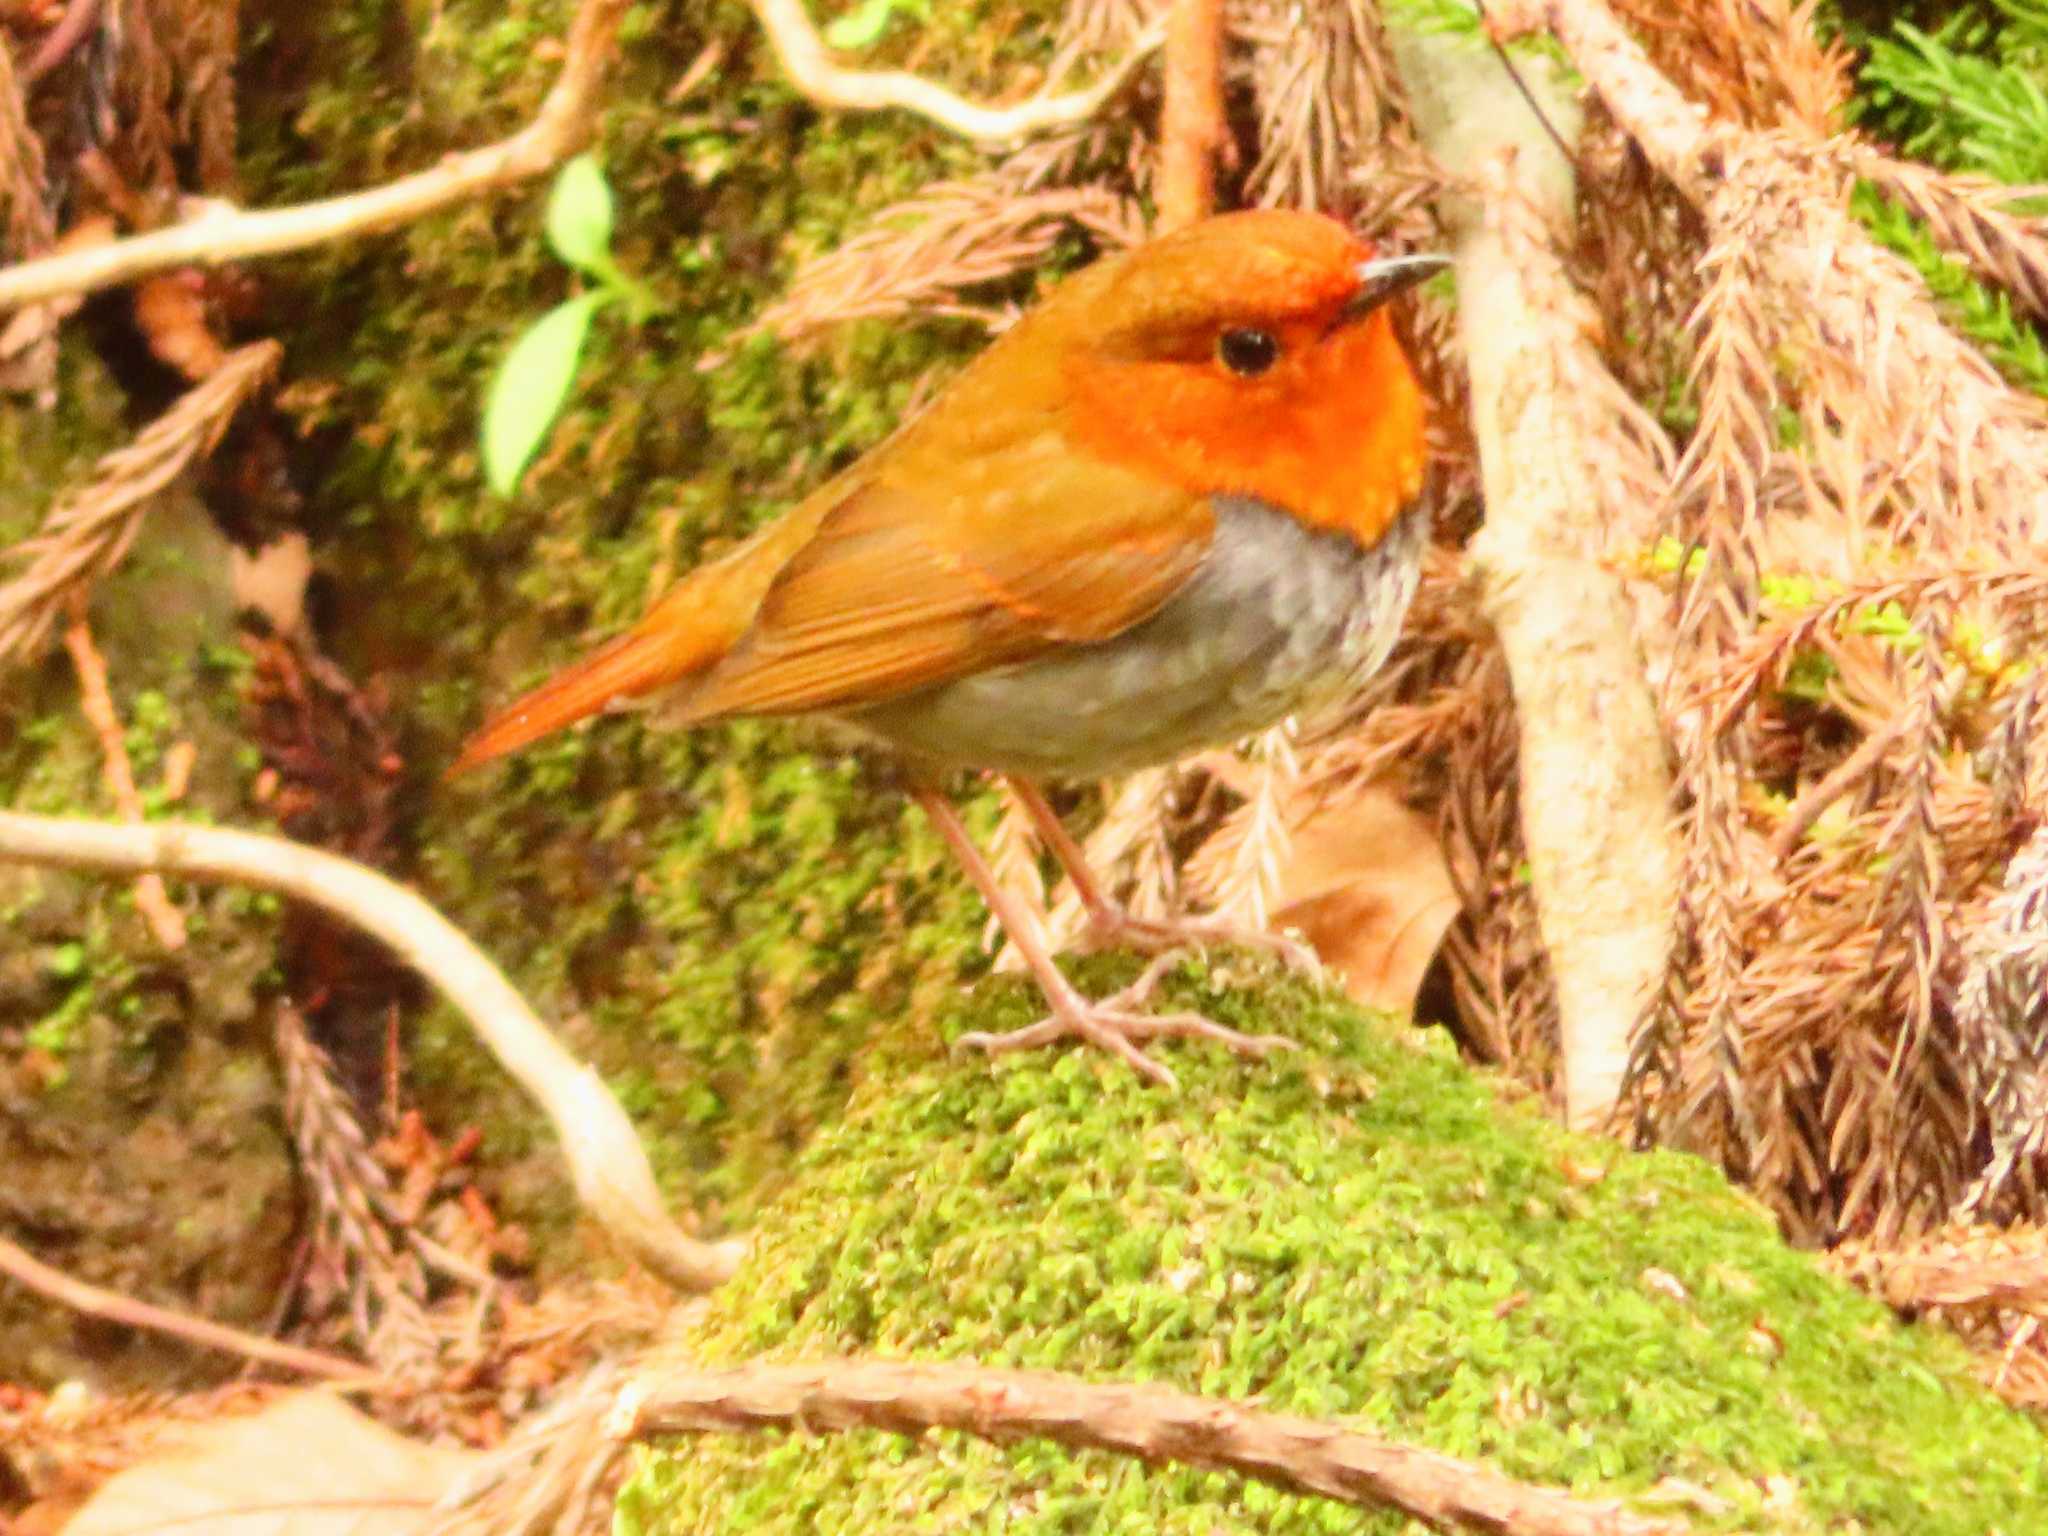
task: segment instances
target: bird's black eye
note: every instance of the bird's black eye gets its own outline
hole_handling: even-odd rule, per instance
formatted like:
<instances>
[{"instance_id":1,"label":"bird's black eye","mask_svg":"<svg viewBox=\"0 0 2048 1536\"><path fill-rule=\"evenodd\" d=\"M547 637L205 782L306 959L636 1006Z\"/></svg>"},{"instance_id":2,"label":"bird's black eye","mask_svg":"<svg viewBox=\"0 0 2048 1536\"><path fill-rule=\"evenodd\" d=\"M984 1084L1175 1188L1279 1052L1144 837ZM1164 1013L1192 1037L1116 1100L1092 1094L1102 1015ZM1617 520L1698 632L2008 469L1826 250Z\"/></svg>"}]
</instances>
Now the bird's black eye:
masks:
<instances>
[{"instance_id":1,"label":"bird's black eye","mask_svg":"<svg viewBox=\"0 0 2048 1536\"><path fill-rule=\"evenodd\" d=\"M1217 353L1223 364L1233 372L1244 377L1254 377L1267 371L1279 357L1279 344L1271 332L1256 328L1234 328L1223 331L1218 340Z\"/></svg>"}]
</instances>

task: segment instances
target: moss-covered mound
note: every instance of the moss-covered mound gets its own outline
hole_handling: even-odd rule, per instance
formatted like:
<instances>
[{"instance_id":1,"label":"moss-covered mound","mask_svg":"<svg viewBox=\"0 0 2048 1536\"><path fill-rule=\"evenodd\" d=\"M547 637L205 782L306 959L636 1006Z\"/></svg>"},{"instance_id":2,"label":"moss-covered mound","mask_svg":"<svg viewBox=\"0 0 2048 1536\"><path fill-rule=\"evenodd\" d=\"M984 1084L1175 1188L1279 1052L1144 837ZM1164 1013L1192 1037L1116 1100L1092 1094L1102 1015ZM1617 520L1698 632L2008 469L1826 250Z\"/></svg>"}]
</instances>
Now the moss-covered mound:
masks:
<instances>
[{"instance_id":1,"label":"moss-covered mound","mask_svg":"<svg viewBox=\"0 0 2048 1536\"><path fill-rule=\"evenodd\" d=\"M1036 1053L990 1065L903 1034L877 1048L845 1121L813 1141L797 1179L766 1217L755 1259L712 1303L693 1340L710 1363L861 1352L1067 1369L1093 1378L1152 1379L1300 1413L1342 1417L1589 1494L1691 1489L1684 1511L1703 1527L1975 1535L2038 1529L2048 1502L2048 1448L2037 1428L1975 1387L1952 1340L1903 1327L1779 1242L1766 1218L1697 1160L1636 1155L1561 1133L1530 1106L1501 1105L1475 1075L1340 1004L1282 988L1185 996L1225 1021L1282 1025L1305 1049L1274 1062L1248 1064L1206 1047L1164 1047L1184 1087L1169 1097L1091 1052ZM862 1434L697 1439L648 1458L623 1495L624 1528L654 1532L947 1530L1213 1532L1400 1531L1403 1523L1212 1473L1167 1470L1036 1441L1005 1449L950 1433L919 1442Z\"/></svg>"}]
</instances>

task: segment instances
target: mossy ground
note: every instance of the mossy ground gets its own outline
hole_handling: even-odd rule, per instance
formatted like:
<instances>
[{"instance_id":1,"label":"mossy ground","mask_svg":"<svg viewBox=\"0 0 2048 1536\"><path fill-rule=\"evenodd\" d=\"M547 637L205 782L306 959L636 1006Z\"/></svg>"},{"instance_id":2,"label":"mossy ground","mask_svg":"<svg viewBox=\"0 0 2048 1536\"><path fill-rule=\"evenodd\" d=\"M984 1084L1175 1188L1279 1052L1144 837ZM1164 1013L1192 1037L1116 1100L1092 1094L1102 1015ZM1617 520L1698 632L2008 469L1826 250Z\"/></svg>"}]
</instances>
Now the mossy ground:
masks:
<instances>
[{"instance_id":1,"label":"mossy ground","mask_svg":"<svg viewBox=\"0 0 2048 1536\"><path fill-rule=\"evenodd\" d=\"M796 1180L761 1218L757 1250L686 1340L708 1364L859 1353L1062 1369L1095 1378L1156 1380L1291 1412L1342 1418L1590 1494L1641 1494L1666 1478L1704 1491L1700 1529L1755 1529L1771 1500L1770 1528L1966 1536L2036 1530L2048 1501L2048 1450L2037 1427L1975 1386L1952 1339L1907 1328L1782 1244L1765 1216L1699 1161L1673 1154L1636 1155L1560 1132L1534 1105L1499 1102L1484 1082L1412 1033L1270 977L1256 989L1183 984L1179 1000L1251 1028L1277 1027L1303 1043L1298 1052L1251 1064L1207 1047L1163 1047L1183 1086L1169 1096L1092 1051L1046 1051L990 1063L935 1050L922 1030L896 1030L873 1054L846 1118L811 1142ZM623 1530L666 1533L940 1531L1238 1532L1397 1531L1403 1522L1197 1470L1150 1471L1126 1459L1029 1442L1005 1450L950 1432L919 1442L865 1433L695 1438L645 1459L622 1499ZM1022 987L990 990L1013 1020L1030 1011Z\"/></svg>"}]
</instances>

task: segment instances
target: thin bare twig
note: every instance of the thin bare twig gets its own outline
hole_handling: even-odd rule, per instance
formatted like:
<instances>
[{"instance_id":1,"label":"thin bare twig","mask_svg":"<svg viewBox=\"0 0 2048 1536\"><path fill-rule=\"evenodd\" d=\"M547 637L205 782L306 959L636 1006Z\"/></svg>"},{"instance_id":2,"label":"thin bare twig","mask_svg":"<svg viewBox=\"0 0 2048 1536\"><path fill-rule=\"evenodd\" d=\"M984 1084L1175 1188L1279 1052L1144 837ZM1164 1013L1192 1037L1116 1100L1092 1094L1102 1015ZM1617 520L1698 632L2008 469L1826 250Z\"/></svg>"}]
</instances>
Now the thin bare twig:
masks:
<instances>
[{"instance_id":1,"label":"thin bare twig","mask_svg":"<svg viewBox=\"0 0 2048 1536\"><path fill-rule=\"evenodd\" d=\"M792 84L808 99L829 107L862 111L896 109L914 112L963 137L985 143L1008 143L1087 120L1126 85L1163 40L1163 28L1150 27L1104 76L1087 88L1063 94L1042 93L1009 107L993 107L970 101L934 82L904 72L849 69L834 62L800 0L748 0Z\"/></svg>"},{"instance_id":2,"label":"thin bare twig","mask_svg":"<svg viewBox=\"0 0 2048 1536\"><path fill-rule=\"evenodd\" d=\"M0 1236L0 1272L29 1290L77 1311L123 1325L176 1337L206 1348L217 1349L306 1374L347 1382L366 1382L376 1379L366 1367L342 1358L286 1344L150 1304L78 1280L44 1264L12 1242Z\"/></svg>"},{"instance_id":3,"label":"thin bare twig","mask_svg":"<svg viewBox=\"0 0 2048 1536\"><path fill-rule=\"evenodd\" d=\"M55 239L54 223L48 205L45 155L41 140L27 120L25 97L26 81L16 72L7 49L0 49L0 202L4 202L4 219L0 219L0 249L13 256L39 253ZM85 9L84 0L79 0L71 9Z\"/></svg>"},{"instance_id":4,"label":"thin bare twig","mask_svg":"<svg viewBox=\"0 0 2048 1536\"><path fill-rule=\"evenodd\" d=\"M1781 862L1790 856L1828 808L1871 775L1903 731L1907 722L1899 719L1875 730L1856 750L1798 796L1771 837L1770 848L1772 857Z\"/></svg>"},{"instance_id":5,"label":"thin bare twig","mask_svg":"<svg viewBox=\"0 0 2048 1536\"><path fill-rule=\"evenodd\" d=\"M204 204L197 216L167 228L104 245L33 260L0 271L0 313L50 297L98 290L178 266L210 266L300 250L401 225L437 210L548 172L583 142L616 31L630 0L585 0L569 27L562 69L531 124L498 143L448 157L427 170L354 194L275 209L245 210L221 203Z\"/></svg>"},{"instance_id":6,"label":"thin bare twig","mask_svg":"<svg viewBox=\"0 0 2048 1536\"><path fill-rule=\"evenodd\" d=\"M20 71L23 83L34 83L59 65L92 32L99 20L100 0L72 0L59 21L43 39L30 59Z\"/></svg>"},{"instance_id":7,"label":"thin bare twig","mask_svg":"<svg viewBox=\"0 0 2048 1536\"><path fill-rule=\"evenodd\" d=\"M633 1125L598 1073L569 1053L493 963L423 898L361 864L280 838L173 821L132 826L0 811L0 859L66 868L129 872L156 870L189 878L236 881L313 903L354 923L379 939L462 1010L487 1046L552 1119L581 1200L591 1214L658 1274L686 1290L710 1290L734 1272L744 1246L737 1242L704 1243L685 1236L670 1219Z\"/></svg>"},{"instance_id":8,"label":"thin bare twig","mask_svg":"<svg viewBox=\"0 0 2048 1536\"><path fill-rule=\"evenodd\" d=\"M105 661L94 642L85 614L82 596L74 594L74 616L65 633L65 644L78 676L81 709L94 730L102 749L103 775L119 815L129 823L143 822L144 810L125 743L125 734L112 698ZM161 875L151 870L136 877L136 904L163 949L174 952L183 948L188 939L183 914L170 900Z\"/></svg>"}]
</instances>

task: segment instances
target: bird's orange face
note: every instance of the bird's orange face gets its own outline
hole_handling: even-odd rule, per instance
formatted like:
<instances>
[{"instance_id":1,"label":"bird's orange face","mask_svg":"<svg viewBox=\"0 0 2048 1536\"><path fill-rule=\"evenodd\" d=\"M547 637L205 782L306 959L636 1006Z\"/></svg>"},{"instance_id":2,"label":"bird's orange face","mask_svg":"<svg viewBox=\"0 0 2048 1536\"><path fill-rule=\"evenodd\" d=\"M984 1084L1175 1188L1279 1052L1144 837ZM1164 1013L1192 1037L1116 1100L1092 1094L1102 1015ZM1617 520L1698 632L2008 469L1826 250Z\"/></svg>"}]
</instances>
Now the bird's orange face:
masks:
<instances>
[{"instance_id":1,"label":"bird's orange face","mask_svg":"<svg viewBox=\"0 0 2048 1536\"><path fill-rule=\"evenodd\" d=\"M1067 359L1068 432L1093 452L1205 495L1247 494L1367 545L1375 541L1420 488L1425 457L1423 396L1391 325L1385 302L1406 280L1371 282L1360 272L1373 258L1372 248L1333 221L1310 215L1258 211L1216 219L1133 252L1094 295L1095 330L1076 338Z\"/></svg>"}]
</instances>

